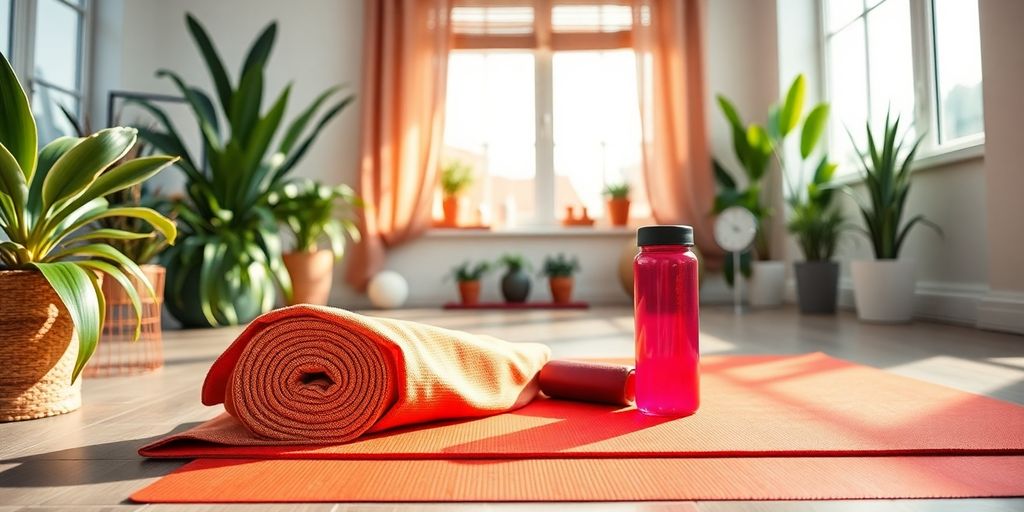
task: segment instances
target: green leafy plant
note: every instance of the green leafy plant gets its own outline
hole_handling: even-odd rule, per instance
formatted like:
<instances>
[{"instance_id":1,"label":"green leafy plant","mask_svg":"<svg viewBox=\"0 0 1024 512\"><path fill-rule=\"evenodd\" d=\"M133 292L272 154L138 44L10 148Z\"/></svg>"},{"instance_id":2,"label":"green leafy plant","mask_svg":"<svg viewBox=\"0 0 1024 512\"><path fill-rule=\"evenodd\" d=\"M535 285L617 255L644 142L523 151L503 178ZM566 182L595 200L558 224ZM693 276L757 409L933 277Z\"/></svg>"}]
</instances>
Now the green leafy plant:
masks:
<instances>
[{"instance_id":1,"label":"green leafy plant","mask_svg":"<svg viewBox=\"0 0 1024 512\"><path fill-rule=\"evenodd\" d=\"M606 185L603 191L603 194L610 199L629 199L631 192L631 186L625 182L620 183Z\"/></svg>"},{"instance_id":2,"label":"green leafy plant","mask_svg":"<svg viewBox=\"0 0 1024 512\"><path fill-rule=\"evenodd\" d=\"M570 258L560 253L554 256L550 256L546 257L540 274L549 277L570 277L581 269L578 260L575 256Z\"/></svg>"},{"instance_id":3,"label":"green leafy plant","mask_svg":"<svg viewBox=\"0 0 1024 512\"><path fill-rule=\"evenodd\" d=\"M463 162L456 160L452 160L443 167L441 174L441 186L443 194L446 198L459 196L476 182L472 166Z\"/></svg>"},{"instance_id":4,"label":"green leafy plant","mask_svg":"<svg viewBox=\"0 0 1024 512\"><path fill-rule=\"evenodd\" d=\"M136 129L119 127L102 130L88 137L60 137L38 151L37 130L28 100L6 57L0 57L0 103L3 113L0 117L0 227L8 240L0 242L0 270L38 270L52 287L68 311L77 332L79 350L73 374L75 380L94 351L100 335L106 305L102 294L98 272L125 288L137 316L141 320L140 298L129 276L135 277L153 293L150 283L134 261L110 245L107 241L138 239L154 236L109 228L94 228L95 223L107 218L131 218L143 220L170 241L174 241L176 234L175 224L152 209L140 207L111 207L105 196L136 185L172 164L176 159L168 156L154 156L126 161L121 160L136 143ZM137 322L136 337L141 328Z\"/></svg>"},{"instance_id":5,"label":"green leafy plant","mask_svg":"<svg viewBox=\"0 0 1024 512\"><path fill-rule=\"evenodd\" d=\"M490 262L484 261L478 262L474 264L467 260L451 269L449 276L453 278L458 282L478 281L485 275L491 271L493 267Z\"/></svg>"},{"instance_id":6,"label":"green leafy plant","mask_svg":"<svg viewBox=\"0 0 1024 512\"><path fill-rule=\"evenodd\" d=\"M881 141L877 143L872 133L870 123L866 123L867 151L862 152L850 135L851 140L860 158L864 173L864 184L868 193L867 202L848 189L848 193L856 200L866 227L866 233L871 241L877 260L897 259L906 237L916 224L928 225L941 235L941 228L920 214L913 216L904 224L902 220L911 185L911 167L924 136L920 137L906 149L907 134L899 135L900 116L894 119L887 113Z\"/></svg>"},{"instance_id":7,"label":"green leafy plant","mask_svg":"<svg viewBox=\"0 0 1024 512\"><path fill-rule=\"evenodd\" d=\"M792 211L787 227L796 238L807 261L830 261L835 253L839 238L845 227L845 218L839 209L833 206L834 191L830 183L837 165L829 162L827 156L821 159L810 181L803 192L791 194L787 201Z\"/></svg>"},{"instance_id":8,"label":"green leafy plant","mask_svg":"<svg viewBox=\"0 0 1024 512\"><path fill-rule=\"evenodd\" d=\"M266 65L276 37L276 22L267 26L252 44L244 61L237 84L233 84L207 32L193 16L186 15L186 24L213 80L216 102L200 88L186 84L177 74L167 70L158 70L157 75L171 80L190 107L201 131L205 160L204 166L190 153L164 110L148 102L139 102L158 120L161 130L140 129L140 135L163 152L182 156L178 166L187 176L186 197L175 206L182 229L182 242L163 254L168 270L168 307L180 319L198 303L202 318L210 325L238 324L261 311L247 311L240 304L256 304L248 309L270 310L274 303L275 285L287 294L291 285L281 258L281 241L269 198L302 159L327 123L355 99L350 94L329 106L317 119L318 112L341 88L331 86L296 116L278 137L292 85L286 86L265 112L261 113Z\"/></svg>"},{"instance_id":9,"label":"green leafy plant","mask_svg":"<svg viewBox=\"0 0 1024 512\"><path fill-rule=\"evenodd\" d=\"M533 268L527 259L519 254L508 253L501 256L498 260L498 264L505 267L510 272L515 272L521 270L525 270L529 271Z\"/></svg>"},{"instance_id":10,"label":"green leafy plant","mask_svg":"<svg viewBox=\"0 0 1024 512\"><path fill-rule=\"evenodd\" d=\"M346 239L360 240L360 233L356 224L354 209L362 206L362 202L348 185L329 186L307 179L287 182L269 196L268 202L278 220L290 228L295 237L295 250L299 252L315 251L322 239L327 239L335 258L343 258Z\"/></svg>"}]
</instances>

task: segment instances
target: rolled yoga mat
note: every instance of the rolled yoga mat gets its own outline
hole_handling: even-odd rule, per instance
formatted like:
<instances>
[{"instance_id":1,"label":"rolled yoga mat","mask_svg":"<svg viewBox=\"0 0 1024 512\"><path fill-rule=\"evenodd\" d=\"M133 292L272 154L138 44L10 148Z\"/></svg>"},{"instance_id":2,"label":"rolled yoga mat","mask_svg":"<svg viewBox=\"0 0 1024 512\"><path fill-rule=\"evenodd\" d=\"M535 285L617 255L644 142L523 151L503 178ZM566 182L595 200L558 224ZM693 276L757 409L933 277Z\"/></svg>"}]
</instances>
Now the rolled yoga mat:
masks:
<instances>
[{"instance_id":1,"label":"rolled yoga mat","mask_svg":"<svg viewBox=\"0 0 1024 512\"><path fill-rule=\"evenodd\" d=\"M544 345L529 343L509 343L489 336L477 335L407 321L369 317L334 308L300 305L272 311L254 320L212 365L201 392L204 405L220 404L251 433L270 444L344 443L369 432L437 420L486 416L518 408L530 402L537 395L537 373L550 358L550 350ZM251 443L250 438L236 440L241 444Z\"/></svg>"}]
</instances>

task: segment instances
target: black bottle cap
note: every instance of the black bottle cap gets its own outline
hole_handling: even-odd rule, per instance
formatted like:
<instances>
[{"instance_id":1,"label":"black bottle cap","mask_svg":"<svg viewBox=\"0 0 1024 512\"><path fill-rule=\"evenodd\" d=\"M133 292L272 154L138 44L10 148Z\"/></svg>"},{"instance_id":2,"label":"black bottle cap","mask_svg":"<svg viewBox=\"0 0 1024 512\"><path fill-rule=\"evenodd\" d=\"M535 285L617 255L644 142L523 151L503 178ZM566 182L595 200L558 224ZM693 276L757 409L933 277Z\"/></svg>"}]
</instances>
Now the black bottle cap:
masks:
<instances>
[{"instance_id":1,"label":"black bottle cap","mask_svg":"<svg viewBox=\"0 0 1024 512\"><path fill-rule=\"evenodd\" d=\"M662 245L679 245L694 246L693 229L691 226L681 225L653 225L639 228L637 234L637 242L638 246Z\"/></svg>"}]
</instances>

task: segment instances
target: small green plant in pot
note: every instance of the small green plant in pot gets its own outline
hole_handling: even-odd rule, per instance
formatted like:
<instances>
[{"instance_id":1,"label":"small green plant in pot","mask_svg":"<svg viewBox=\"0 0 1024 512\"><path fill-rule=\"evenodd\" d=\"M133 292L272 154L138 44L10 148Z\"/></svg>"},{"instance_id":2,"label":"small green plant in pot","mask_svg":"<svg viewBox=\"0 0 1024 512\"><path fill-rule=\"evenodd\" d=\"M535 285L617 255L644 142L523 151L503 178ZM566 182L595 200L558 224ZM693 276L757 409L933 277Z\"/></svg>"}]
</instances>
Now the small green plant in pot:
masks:
<instances>
[{"instance_id":1,"label":"small green plant in pot","mask_svg":"<svg viewBox=\"0 0 1024 512\"><path fill-rule=\"evenodd\" d=\"M94 226L100 220L118 217L141 218L172 242L176 235L175 224L152 209L137 207L112 207L104 197L146 180L174 162L174 157L158 156L122 161L138 138L135 129L119 127L102 130L88 137L60 137L39 150L37 146L37 130L27 97L7 59L0 56L0 226L6 239L0 242L0 359L5 369L0 374L0 421L29 419L68 412L80 406L80 373L98 345L106 306L101 289L103 279L116 281L132 299L136 318L140 313L140 299L130 278L149 284L138 265L108 243L112 240L144 238L152 235Z\"/></svg>"},{"instance_id":2,"label":"small green plant in pot","mask_svg":"<svg viewBox=\"0 0 1024 512\"><path fill-rule=\"evenodd\" d=\"M903 221L906 203L911 187L912 165L923 136L907 145L907 133L899 134L900 118L893 119L888 113L880 140L872 134L870 124L866 123L867 151L857 151L864 171L864 185L869 199L865 200L855 190L847 189L848 193L856 200L875 254L875 260L858 260L851 263L857 313L862 320L886 323L909 322L912 317L916 267L913 261L897 259L909 233L918 224L929 226L941 234L940 228L920 214Z\"/></svg>"},{"instance_id":3,"label":"small green plant in pot","mask_svg":"<svg viewBox=\"0 0 1024 512\"><path fill-rule=\"evenodd\" d=\"M479 303L482 277L488 273L492 268L491 264L485 261L474 263L466 261L451 269L450 276L458 283L460 298L463 305L475 305Z\"/></svg>"},{"instance_id":4,"label":"small green plant in pot","mask_svg":"<svg viewBox=\"0 0 1024 512\"><path fill-rule=\"evenodd\" d=\"M530 293L532 282L529 272L531 270L531 266L527 260L521 255L517 254L505 254L499 258L499 264L507 269L501 278L501 286L502 294L506 302L513 303L522 303L526 301Z\"/></svg>"},{"instance_id":5,"label":"small green plant in pot","mask_svg":"<svg viewBox=\"0 0 1024 512\"><path fill-rule=\"evenodd\" d=\"M839 265L832 260L841 234L845 226L845 220L841 211L833 204L834 190L831 185L831 180L837 166L825 156L820 161L806 187L799 187L791 193L787 201L791 209L791 216L787 225L788 231L794 235L805 257L805 261L794 263L799 309L804 314L830 314L836 311L839 271Z\"/></svg>"},{"instance_id":6,"label":"small green plant in pot","mask_svg":"<svg viewBox=\"0 0 1024 512\"><path fill-rule=\"evenodd\" d=\"M557 304L566 304L571 302L574 283L573 275L581 269L578 260L575 256L570 258L560 252L559 254L553 256L549 256L545 258L541 273L548 277L553 302Z\"/></svg>"},{"instance_id":7,"label":"small green plant in pot","mask_svg":"<svg viewBox=\"0 0 1024 512\"><path fill-rule=\"evenodd\" d=\"M362 206L362 202L348 185L329 186L308 179L290 181L269 196L269 204L278 220L292 231L295 239L294 250L282 255L292 283L292 292L287 301L289 305L304 303L326 305L330 294L334 263L343 257L347 240L359 240L360 234L356 224L354 209ZM329 248L320 249L320 242L327 240Z\"/></svg>"},{"instance_id":8,"label":"small green plant in pot","mask_svg":"<svg viewBox=\"0 0 1024 512\"><path fill-rule=\"evenodd\" d=\"M176 73L160 69L158 76L170 79L192 111L202 136L204 163L190 153L164 110L148 102L140 102L156 119L161 129L140 128L140 135L162 152L182 156L178 166L186 175L185 198L175 206L183 240L164 253L163 260L167 268L167 308L186 327L244 324L274 306L277 288L289 296L291 283L283 262L280 229L268 200L308 152L323 128L355 99L351 94L333 102L338 86L327 89L285 125L284 117L292 86L286 86L262 113L267 63L275 41L277 25L272 22L251 45L236 82L232 81L207 32L195 18L188 14L185 23L209 71L215 90L212 96L197 87L188 85Z\"/></svg>"},{"instance_id":9,"label":"small green plant in pot","mask_svg":"<svg viewBox=\"0 0 1024 512\"><path fill-rule=\"evenodd\" d=\"M462 195L472 186L475 181L473 169L469 164L453 159L442 168L440 180L443 199L443 225L450 227L458 226L460 218L461 203Z\"/></svg>"},{"instance_id":10,"label":"small green plant in pot","mask_svg":"<svg viewBox=\"0 0 1024 512\"><path fill-rule=\"evenodd\" d=\"M610 184L605 187L603 193L607 201L607 208L609 215L609 220L613 226L627 226L629 218L631 186L627 183L623 182L624 183Z\"/></svg>"}]
</instances>

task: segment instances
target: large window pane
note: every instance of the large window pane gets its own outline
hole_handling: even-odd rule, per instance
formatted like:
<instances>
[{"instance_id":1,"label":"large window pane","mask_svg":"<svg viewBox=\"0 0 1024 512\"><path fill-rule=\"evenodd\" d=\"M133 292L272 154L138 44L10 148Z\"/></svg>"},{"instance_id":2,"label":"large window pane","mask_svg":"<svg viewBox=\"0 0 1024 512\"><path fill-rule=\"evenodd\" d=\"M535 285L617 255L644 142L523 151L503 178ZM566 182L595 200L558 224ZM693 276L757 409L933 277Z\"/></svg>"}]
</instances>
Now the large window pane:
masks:
<instances>
[{"instance_id":1,"label":"large window pane","mask_svg":"<svg viewBox=\"0 0 1024 512\"><path fill-rule=\"evenodd\" d=\"M979 134L984 131L982 100L982 74L980 54L980 38L977 0L934 0L935 40L939 131L940 143Z\"/></svg>"},{"instance_id":2,"label":"large window pane","mask_svg":"<svg viewBox=\"0 0 1024 512\"><path fill-rule=\"evenodd\" d=\"M500 204L515 203L518 219L528 219L535 216L534 179L536 170L535 149L534 59L532 54L521 52L454 52L449 59L443 161L456 160L471 165L476 172L477 182L466 201L473 211L483 210L482 218L462 218L463 223L493 220Z\"/></svg>"},{"instance_id":3,"label":"large window pane","mask_svg":"<svg viewBox=\"0 0 1024 512\"><path fill-rule=\"evenodd\" d=\"M914 78L913 49L912 51L910 9L909 0L886 0L867 15L868 39L870 70L870 119L877 130L882 128L887 111L891 111L893 116L901 116L901 126L910 127L915 117Z\"/></svg>"},{"instance_id":4,"label":"large window pane","mask_svg":"<svg viewBox=\"0 0 1024 512\"><path fill-rule=\"evenodd\" d=\"M568 206L587 206L590 217L599 218L603 216L604 202L602 191L606 184L628 182L634 187L632 216L647 216L649 212L643 193L641 166L641 142L635 59L633 50L560 52L553 57L553 98L555 197L558 216Z\"/></svg>"},{"instance_id":5,"label":"large window pane","mask_svg":"<svg viewBox=\"0 0 1024 512\"><path fill-rule=\"evenodd\" d=\"M840 161L854 161L855 154L850 145L847 129L852 134L859 147L863 147L865 139L864 124L868 117L866 62L863 18L858 20L829 39L828 48L828 82L832 107L830 138L834 157Z\"/></svg>"},{"instance_id":6,"label":"large window pane","mask_svg":"<svg viewBox=\"0 0 1024 512\"><path fill-rule=\"evenodd\" d=\"M825 4L826 16L826 27L829 32L838 30L858 16L863 13L864 6L862 0L826 0Z\"/></svg>"},{"instance_id":7,"label":"large window pane","mask_svg":"<svg viewBox=\"0 0 1024 512\"><path fill-rule=\"evenodd\" d=\"M70 135L77 135L72 126L60 109L61 105L71 112L79 112L79 102L77 98L64 92L48 87L37 84L32 97L32 109L37 125L40 147L61 136Z\"/></svg>"},{"instance_id":8,"label":"large window pane","mask_svg":"<svg viewBox=\"0 0 1024 512\"><path fill-rule=\"evenodd\" d=\"M80 35L81 24L79 11L56 0L38 0L36 17L37 21L34 50L35 58L35 77L68 90L75 90L79 89Z\"/></svg>"}]
</instances>

